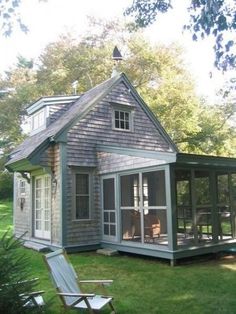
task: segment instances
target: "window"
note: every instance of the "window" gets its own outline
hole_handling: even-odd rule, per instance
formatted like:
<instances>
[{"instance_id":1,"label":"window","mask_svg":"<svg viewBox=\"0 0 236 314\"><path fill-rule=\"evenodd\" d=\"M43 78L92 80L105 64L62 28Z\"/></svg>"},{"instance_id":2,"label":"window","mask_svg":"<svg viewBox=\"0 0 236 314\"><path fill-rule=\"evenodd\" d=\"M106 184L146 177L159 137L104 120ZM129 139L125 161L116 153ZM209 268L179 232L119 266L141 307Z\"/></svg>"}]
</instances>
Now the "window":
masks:
<instances>
[{"instance_id":1,"label":"window","mask_svg":"<svg viewBox=\"0 0 236 314\"><path fill-rule=\"evenodd\" d=\"M75 174L75 219L89 219L90 217L90 177L88 173L79 173Z\"/></svg>"},{"instance_id":2,"label":"window","mask_svg":"<svg viewBox=\"0 0 236 314\"><path fill-rule=\"evenodd\" d=\"M113 114L113 129L118 130L128 131L132 131L132 112L128 110L118 109L114 109Z\"/></svg>"},{"instance_id":3,"label":"window","mask_svg":"<svg viewBox=\"0 0 236 314\"><path fill-rule=\"evenodd\" d=\"M21 195L25 195L26 191L26 186L25 182L26 184L25 180L20 180L19 184L20 194Z\"/></svg>"},{"instance_id":4,"label":"window","mask_svg":"<svg viewBox=\"0 0 236 314\"><path fill-rule=\"evenodd\" d=\"M39 130L43 129L46 125L46 121L45 110L43 107L43 109L37 112L33 115L32 114L31 121L31 131Z\"/></svg>"}]
</instances>

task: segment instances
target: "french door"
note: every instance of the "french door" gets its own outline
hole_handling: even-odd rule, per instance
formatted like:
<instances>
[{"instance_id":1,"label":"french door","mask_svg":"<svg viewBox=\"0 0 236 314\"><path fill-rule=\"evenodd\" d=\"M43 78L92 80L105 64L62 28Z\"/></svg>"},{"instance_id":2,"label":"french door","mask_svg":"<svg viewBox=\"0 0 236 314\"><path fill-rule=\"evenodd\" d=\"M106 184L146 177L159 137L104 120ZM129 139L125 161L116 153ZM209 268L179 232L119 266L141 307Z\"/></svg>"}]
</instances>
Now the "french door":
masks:
<instances>
[{"instance_id":1,"label":"french door","mask_svg":"<svg viewBox=\"0 0 236 314\"><path fill-rule=\"evenodd\" d=\"M167 208L166 201L165 174L165 170L155 170L157 171L142 172L126 175L120 175L120 191L121 193L120 198L121 220L122 241L130 241L138 243L157 244L168 245L167 226L167 219L166 212Z\"/></svg>"},{"instance_id":2,"label":"french door","mask_svg":"<svg viewBox=\"0 0 236 314\"><path fill-rule=\"evenodd\" d=\"M50 225L51 205L51 179L49 175L42 175L44 176L39 176L35 177L34 198L34 210L35 208L34 217L34 236L39 238L46 239L50 239L51 235Z\"/></svg>"}]
</instances>

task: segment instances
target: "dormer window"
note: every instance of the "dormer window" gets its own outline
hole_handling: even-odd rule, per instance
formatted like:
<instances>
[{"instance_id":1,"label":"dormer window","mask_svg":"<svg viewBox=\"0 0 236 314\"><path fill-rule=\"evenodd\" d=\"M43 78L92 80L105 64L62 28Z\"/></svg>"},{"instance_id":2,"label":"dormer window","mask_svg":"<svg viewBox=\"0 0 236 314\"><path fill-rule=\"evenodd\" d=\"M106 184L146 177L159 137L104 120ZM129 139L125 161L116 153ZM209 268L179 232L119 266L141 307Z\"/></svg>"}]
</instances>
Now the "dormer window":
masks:
<instances>
[{"instance_id":1,"label":"dormer window","mask_svg":"<svg viewBox=\"0 0 236 314\"><path fill-rule=\"evenodd\" d=\"M133 108L129 108L128 106L124 107L126 106L115 105L113 108L113 128L114 130L129 131L133 131Z\"/></svg>"},{"instance_id":2,"label":"dormer window","mask_svg":"<svg viewBox=\"0 0 236 314\"><path fill-rule=\"evenodd\" d=\"M34 133L36 133L42 130L46 127L46 120L47 116L46 112L46 108L42 108L42 109L38 111L31 116L31 134Z\"/></svg>"},{"instance_id":3,"label":"dormer window","mask_svg":"<svg viewBox=\"0 0 236 314\"><path fill-rule=\"evenodd\" d=\"M32 116L32 130L35 130L41 127L45 124L45 112L44 107L43 109L36 113Z\"/></svg>"}]
</instances>

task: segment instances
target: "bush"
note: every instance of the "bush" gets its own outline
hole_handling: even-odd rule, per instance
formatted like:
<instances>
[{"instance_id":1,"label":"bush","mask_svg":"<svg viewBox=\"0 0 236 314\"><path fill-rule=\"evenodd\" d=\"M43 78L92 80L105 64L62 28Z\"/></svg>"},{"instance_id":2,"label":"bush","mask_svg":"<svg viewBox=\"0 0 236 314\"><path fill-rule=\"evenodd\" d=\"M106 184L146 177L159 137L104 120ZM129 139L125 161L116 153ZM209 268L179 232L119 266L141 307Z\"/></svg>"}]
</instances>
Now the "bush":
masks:
<instances>
[{"instance_id":1,"label":"bush","mask_svg":"<svg viewBox=\"0 0 236 314\"><path fill-rule=\"evenodd\" d=\"M7 171L1 171L0 174L0 199L11 199L13 195L13 175Z\"/></svg>"},{"instance_id":2,"label":"bush","mask_svg":"<svg viewBox=\"0 0 236 314\"><path fill-rule=\"evenodd\" d=\"M41 310L34 307L24 307L24 301L20 295L29 293L34 291L36 285L35 281L31 281L26 279L31 279L30 275L28 259L23 253L22 249L20 248L21 244L20 239L16 239L12 236L9 235L9 230L0 238L0 305L1 313L6 313L11 314L20 313L22 314L31 312L36 313Z\"/></svg>"}]
</instances>

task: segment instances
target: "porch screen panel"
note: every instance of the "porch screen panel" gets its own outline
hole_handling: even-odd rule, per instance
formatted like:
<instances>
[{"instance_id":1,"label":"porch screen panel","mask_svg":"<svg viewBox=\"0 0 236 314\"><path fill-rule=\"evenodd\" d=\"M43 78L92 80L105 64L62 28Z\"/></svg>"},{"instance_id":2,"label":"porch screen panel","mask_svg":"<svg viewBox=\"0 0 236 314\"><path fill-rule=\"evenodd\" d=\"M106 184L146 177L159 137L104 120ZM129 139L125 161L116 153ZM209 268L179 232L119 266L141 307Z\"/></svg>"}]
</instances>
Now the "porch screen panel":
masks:
<instances>
[{"instance_id":1,"label":"porch screen panel","mask_svg":"<svg viewBox=\"0 0 236 314\"><path fill-rule=\"evenodd\" d=\"M201 171L199 170L195 172L194 182L195 186L196 209L196 223L195 236L197 241L199 242L203 241L208 242L212 240L212 209L210 191L210 179L208 171Z\"/></svg>"},{"instance_id":2,"label":"porch screen panel","mask_svg":"<svg viewBox=\"0 0 236 314\"><path fill-rule=\"evenodd\" d=\"M139 176L140 175L136 174L121 176L120 180L121 188L121 209L122 231L122 239L130 241L141 242L141 220L139 203L140 199L139 192Z\"/></svg>"},{"instance_id":3,"label":"porch screen panel","mask_svg":"<svg viewBox=\"0 0 236 314\"><path fill-rule=\"evenodd\" d=\"M116 235L116 222L115 201L115 182L114 178L103 179L103 210L104 208L103 217L103 225L104 235L106 236L110 236L115 237Z\"/></svg>"},{"instance_id":4,"label":"porch screen panel","mask_svg":"<svg viewBox=\"0 0 236 314\"><path fill-rule=\"evenodd\" d=\"M121 179L121 206L124 207L138 207L139 205L139 178L138 174L133 174L135 175L130 175L122 176Z\"/></svg>"},{"instance_id":5,"label":"porch screen panel","mask_svg":"<svg viewBox=\"0 0 236 314\"><path fill-rule=\"evenodd\" d=\"M177 237L178 245L185 245L189 243L193 242L194 237L193 228L194 230L193 223L193 213L192 209L191 190L191 171L183 169L179 169L175 171L176 185L176 194L177 216Z\"/></svg>"},{"instance_id":6,"label":"porch screen panel","mask_svg":"<svg viewBox=\"0 0 236 314\"><path fill-rule=\"evenodd\" d=\"M218 233L219 231L218 238L221 240L226 240L233 237L232 222L233 224L230 202L230 190L229 188L230 178L228 174L218 174L217 177L217 194L218 222L219 228Z\"/></svg>"},{"instance_id":7,"label":"porch screen panel","mask_svg":"<svg viewBox=\"0 0 236 314\"><path fill-rule=\"evenodd\" d=\"M142 209L144 225L144 242L150 244L159 244L166 245L168 244L167 231L166 201L165 180L165 174L164 170L161 170L144 173L142 175L142 188L143 200Z\"/></svg>"}]
</instances>

